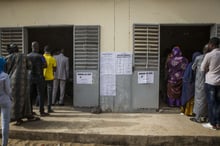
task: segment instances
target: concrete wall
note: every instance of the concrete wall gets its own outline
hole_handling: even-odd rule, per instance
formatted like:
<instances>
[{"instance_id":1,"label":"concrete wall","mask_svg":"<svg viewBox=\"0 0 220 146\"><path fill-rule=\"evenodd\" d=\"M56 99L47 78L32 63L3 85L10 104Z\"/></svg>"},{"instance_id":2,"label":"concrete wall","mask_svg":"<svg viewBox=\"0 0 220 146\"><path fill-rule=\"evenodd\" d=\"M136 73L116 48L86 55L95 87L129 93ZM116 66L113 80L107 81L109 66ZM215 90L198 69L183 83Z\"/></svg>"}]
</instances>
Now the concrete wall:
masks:
<instances>
[{"instance_id":1,"label":"concrete wall","mask_svg":"<svg viewBox=\"0 0 220 146\"><path fill-rule=\"evenodd\" d=\"M220 0L186 0L182 1L176 0L9 0L0 0L0 27L28 26L67 25L101 25L101 52L112 51L118 51L116 52L127 51L132 52L132 27L133 23L141 23L174 24L203 23L220 23L220 18L218 15L220 12L219 8L220 4Z\"/></svg>"}]
</instances>

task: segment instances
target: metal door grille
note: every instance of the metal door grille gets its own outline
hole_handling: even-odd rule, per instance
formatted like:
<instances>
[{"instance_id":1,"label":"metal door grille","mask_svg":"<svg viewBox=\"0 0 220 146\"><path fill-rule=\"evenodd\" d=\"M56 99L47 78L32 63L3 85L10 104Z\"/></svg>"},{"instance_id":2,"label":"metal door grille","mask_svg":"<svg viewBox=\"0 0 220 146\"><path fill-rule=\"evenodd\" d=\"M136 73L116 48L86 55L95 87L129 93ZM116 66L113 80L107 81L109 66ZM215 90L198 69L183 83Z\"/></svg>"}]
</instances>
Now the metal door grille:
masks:
<instances>
[{"instance_id":1,"label":"metal door grille","mask_svg":"<svg viewBox=\"0 0 220 146\"><path fill-rule=\"evenodd\" d=\"M134 64L135 70L142 70L149 69L158 70L159 64L159 26L157 25L151 25L139 24L135 24L133 28L134 38Z\"/></svg>"},{"instance_id":2,"label":"metal door grille","mask_svg":"<svg viewBox=\"0 0 220 146\"><path fill-rule=\"evenodd\" d=\"M15 43L17 46L18 44L19 52L22 52L23 50L23 29L21 28L2 28L1 30L0 28L1 34L0 32L1 42L1 55L3 56L7 56L8 54L7 49L7 45L9 45L11 43Z\"/></svg>"},{"instance_id":3,"label":"metal door grille","mask_svg":"<svg viewBox=\"0 0 220 146\"><path fill-rule=\"evenodd\" d=\"M75 70L97 70L99 67L99 51L100 27L98 26L75 26L74 29L74 66Z\"/></svg>"},{"instance_id":4,"label":"metal door grille","mask_svg":"<svg viewBox=\"0 0 220 146\"><path fill-rule=\"evenodd\" d=\"M217 37L220 38L220 24L218 24L217 27Z\"/></svg>"}]
</instances>

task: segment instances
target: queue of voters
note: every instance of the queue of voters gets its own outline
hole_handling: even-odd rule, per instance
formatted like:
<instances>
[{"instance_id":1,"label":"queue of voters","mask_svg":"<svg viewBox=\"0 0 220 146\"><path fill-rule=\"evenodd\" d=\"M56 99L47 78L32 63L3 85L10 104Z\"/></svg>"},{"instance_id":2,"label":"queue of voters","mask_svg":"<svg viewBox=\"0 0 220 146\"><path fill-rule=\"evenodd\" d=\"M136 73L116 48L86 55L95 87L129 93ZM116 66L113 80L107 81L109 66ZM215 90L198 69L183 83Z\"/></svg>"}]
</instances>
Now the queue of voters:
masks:
<instances>
[{"instance_id":1,"label":"queue of voters","mask_svg":"<svg viewBox=\"0 0 220 146\"><path fill-rule=\"evenodd\" d=\"M220 59L219 38L214 37L209 40L208 44L204 46L203 50L203 54L196 52L192 54L192 60L189 64L188 60L182 55L181 48L177 46L173 47L172 52L168 55L166 63L167 75L167 102L168 106L174 107L180 107L183 115L191 116L190 120L199 123L203 123L203 127L218 130L220 129Z\"/></svg>"},{"instance_id":2,"label":"queue of voters","mask_svg":"<svg viewBox=\"0 0 220 146\"><path fill-rule=\"evenodd\" d=\"M15 122L14 125L18 126L23 125L25 118L27 122L38 121L43 116L49 116L51 112L55 112L52 110L52 106L55 103L59 103L64 106L65 82L69 76L69 65L68 58L64 56L60 50L58 50L56 55L63 55L58 58L52 56L51 50L49 46L44 46L44 54L40 54L39 49L39 43L35 40L32 44L32 52L26 55L24 53L20 53L17 45L13 43L8 45L7 52L8 50L9 55L4 58L0 56L0 96L1 100L0 101L2 125L2 145L6 146L8 142L9 132L9 122ZM57 82L58 78L62 83L60 87L61 92L61 98L56 100L57 95L57 91L59 86ZM35 104L39 106L39 114L33 111L33 106ZM47 99L47 111L45 111L44 106L45 99ZM63 74L65 74L65 78L59 78ZM53 84L57 85L53 88ZM55 75L59 73L59 76ZM43 91L47 91L46 93Z\"/></svg>"},{"instance_id":3,"label":"queue of voters","mask_svg":"<svg viewBox=\"0 0 220 146\"><path fill-rule=\"evenodd\" d=\"M0 56L0 103L2 119L2 144L3 146L7 145L9 132L9 122L15 122L14 125L19 126L24 124L24 118L29 122L42 120L39 117L50 116L50 113L55 112L52 107L56 105L64 106L66 81L69 79L69 59L63 53L64 49L58 49L53 52L49 45L45 45L43 54L40 53L39 43L36 40L31 43L32 51L26 55L24 53L20 53L17 44L9 44L7 48L9 55L4 58ZM180 46L176 45L172 47L172 50L167 57L165 65L167 84L167 105L171 107L179 107L183 115L191 116L190 121L198 123L203 123L203 127L215 130L220 130L220 59L219 38L213 36L200 52L204 53L196 52L192 54L192 59L190 62L183 54ZM36 104L39 108L39 113L34 112L33 107Z\"/></svg>"}]
</instances>

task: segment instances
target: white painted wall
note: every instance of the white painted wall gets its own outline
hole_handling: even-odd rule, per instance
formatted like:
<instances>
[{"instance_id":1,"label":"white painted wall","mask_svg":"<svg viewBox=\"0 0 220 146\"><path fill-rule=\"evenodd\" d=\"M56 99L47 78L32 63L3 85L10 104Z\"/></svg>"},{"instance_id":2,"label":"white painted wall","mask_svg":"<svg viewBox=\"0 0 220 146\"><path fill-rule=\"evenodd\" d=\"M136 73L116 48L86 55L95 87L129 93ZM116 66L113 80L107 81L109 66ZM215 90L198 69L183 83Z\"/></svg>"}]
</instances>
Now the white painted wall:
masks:
<instances>
[{"instance_id":1,"label":"white painted wall","mask_svg":"<svg viewBox=\"0 0 220 146\"><path fill-rule=\"evenodd\" d=\"M101 52L114 51L120 52L127 51L132 52L133 37L132 36L132 27L134 23L167 24L173 24L216 23L220 23L220 0L144 0L9 0L0 0L0 27L32 26L68 25L101 25Z\"/></svg>"},{"instance_id":2,"label":"white painted wall","mask_svg":"<svg viewBox=\"0 0 220 146\"><path fill-rule=\"evenodd\" d=\"M189 23L220 23L220 18L218 15L220 11L219 6L220 8L220 1L218 0L131 0L131 22L140 23L146 22L155 23L182 23L180 24Z\"/></svg>"}]
</instances>

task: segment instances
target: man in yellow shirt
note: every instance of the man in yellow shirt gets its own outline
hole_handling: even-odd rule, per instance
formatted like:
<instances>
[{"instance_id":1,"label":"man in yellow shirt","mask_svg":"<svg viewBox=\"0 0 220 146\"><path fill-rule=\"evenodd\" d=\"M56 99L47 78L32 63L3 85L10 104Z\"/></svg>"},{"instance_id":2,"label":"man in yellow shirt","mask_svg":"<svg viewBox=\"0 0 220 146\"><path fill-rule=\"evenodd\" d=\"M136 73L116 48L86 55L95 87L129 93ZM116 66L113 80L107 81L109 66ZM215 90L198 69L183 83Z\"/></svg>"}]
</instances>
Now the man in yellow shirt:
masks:
<instances>
[{"instance_id":1,"label":"man in yellow shirt","mask_svg":"<svg viewBox=\"0 0 220 146\"><path fill-rule=\"evenodd\" d=\"M51 110L52 98L52 94L53 84L54 76L54 72L56 69L56 62L55 58L51 55L51 51L49 47L50 46L45 46L44 50L44 54L43 56L45 57L47 64L47 68L44 69L44 76L47 89L48 106L48 113L53 112L52 108Z\"/></svg>"}]
</instances>

